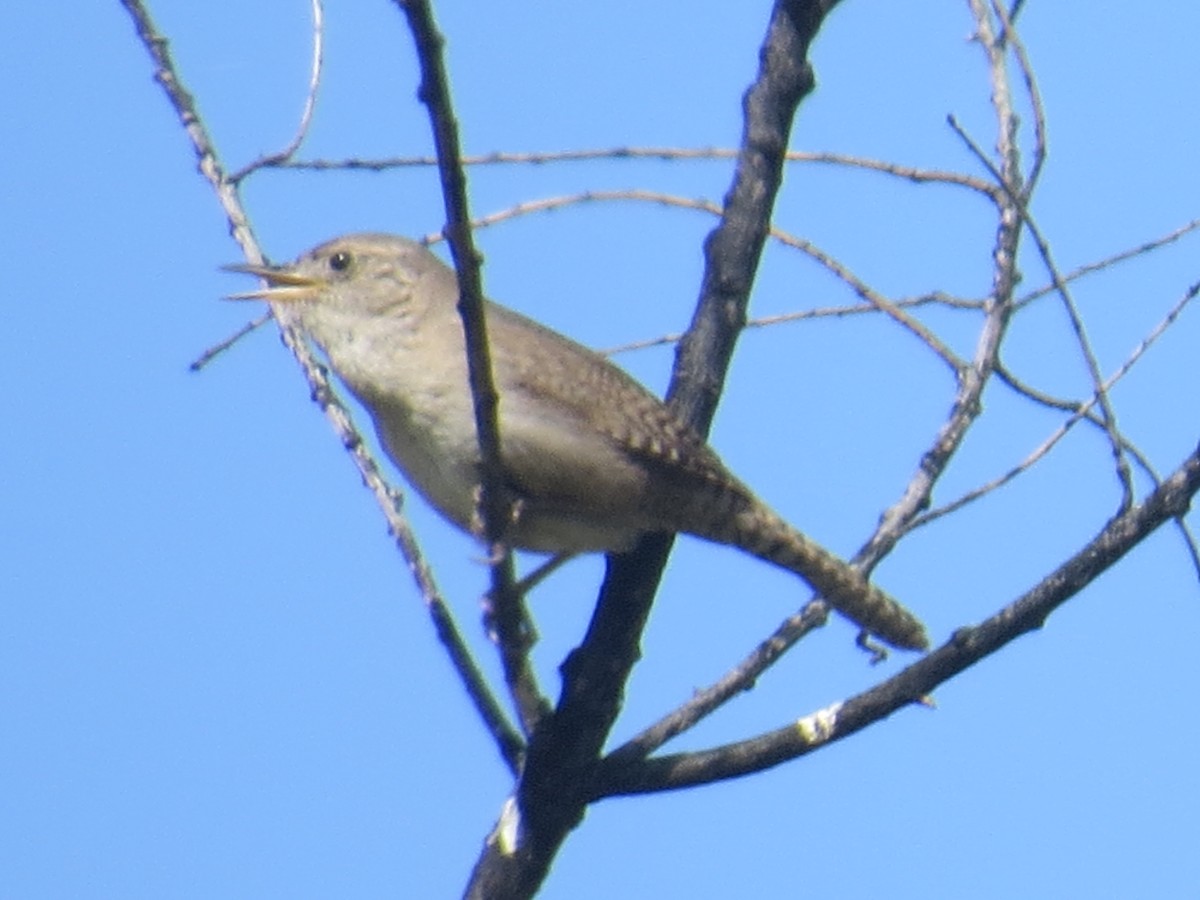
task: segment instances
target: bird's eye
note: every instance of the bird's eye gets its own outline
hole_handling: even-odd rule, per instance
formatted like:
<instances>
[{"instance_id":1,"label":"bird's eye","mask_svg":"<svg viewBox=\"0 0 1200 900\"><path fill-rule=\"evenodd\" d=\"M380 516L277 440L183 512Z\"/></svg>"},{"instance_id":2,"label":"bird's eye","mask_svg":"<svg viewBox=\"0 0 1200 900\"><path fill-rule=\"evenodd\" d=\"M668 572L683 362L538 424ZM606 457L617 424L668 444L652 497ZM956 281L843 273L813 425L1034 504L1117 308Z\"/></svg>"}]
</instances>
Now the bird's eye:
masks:
<instances>
[{"instance_id":1,"label":"bird's eye","mask_svg":"<svg viewBox=\"0 0 1200 900\"><path fill-rule=\"evenodd\" d=\"M350 267L352 260L351 253L344 251L338 251L331 255L329 262L330 267L335 271L342 272L346 270Z\"/></svg>"}]
</instances>

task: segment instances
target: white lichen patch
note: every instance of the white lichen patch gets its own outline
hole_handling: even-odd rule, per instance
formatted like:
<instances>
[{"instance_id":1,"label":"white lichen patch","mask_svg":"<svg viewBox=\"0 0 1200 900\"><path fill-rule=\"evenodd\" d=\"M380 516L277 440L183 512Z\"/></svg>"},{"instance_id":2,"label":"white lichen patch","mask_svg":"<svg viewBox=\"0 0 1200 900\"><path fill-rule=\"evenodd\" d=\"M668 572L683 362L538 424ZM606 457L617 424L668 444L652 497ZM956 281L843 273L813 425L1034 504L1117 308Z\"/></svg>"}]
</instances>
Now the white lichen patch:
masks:
<instances>
[{"instance_id":1,"label":"white lichen patch","mask_svg":"<svg viewBox=\"0 0 1200 900\"><path fill-rule=\"evenodd\" d=\"M837 723L837 718L843 704L839 702L799 719L796 724L797 729L806 742L812 745L823 743L833 736Z\"/></svg>"},{"instance_id":2,"label":"white lichen patch","mask_svg":"<svg viewBox=\"0 0 1200 900\"><path fill-rule=\"evenodd\" d=\"M511 856L517 851L520 819L520 811L515 797L509 796L503 806L497 824L490 837L490 841L499 848L502 855Z\"/></svg>"}]
</instances>

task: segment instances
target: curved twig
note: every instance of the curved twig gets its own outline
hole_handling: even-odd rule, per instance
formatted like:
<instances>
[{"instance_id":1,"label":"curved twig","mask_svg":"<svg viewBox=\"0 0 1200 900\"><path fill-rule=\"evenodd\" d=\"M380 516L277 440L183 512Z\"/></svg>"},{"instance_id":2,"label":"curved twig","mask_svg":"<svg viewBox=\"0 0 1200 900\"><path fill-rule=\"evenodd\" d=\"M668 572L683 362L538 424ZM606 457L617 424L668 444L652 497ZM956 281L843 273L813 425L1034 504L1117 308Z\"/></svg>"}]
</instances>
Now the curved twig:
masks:
<instances>
[{"instance_id":1,"label":"curved twig","mask_svg":"<svg viewBox=\"0 0 1200 900\"><path fill-rule=\"evenodd\" d=\"M276 153L263 156L229 176L229 180L236 185L249 175L258 169L282 165L291 160L306 138L314 115L316 99L323 69L324 21L322 0L310 0L313 16L313 45L309 84L304 105L297 128L292 138L284 148Z\"/></svg>"}]
</instances>

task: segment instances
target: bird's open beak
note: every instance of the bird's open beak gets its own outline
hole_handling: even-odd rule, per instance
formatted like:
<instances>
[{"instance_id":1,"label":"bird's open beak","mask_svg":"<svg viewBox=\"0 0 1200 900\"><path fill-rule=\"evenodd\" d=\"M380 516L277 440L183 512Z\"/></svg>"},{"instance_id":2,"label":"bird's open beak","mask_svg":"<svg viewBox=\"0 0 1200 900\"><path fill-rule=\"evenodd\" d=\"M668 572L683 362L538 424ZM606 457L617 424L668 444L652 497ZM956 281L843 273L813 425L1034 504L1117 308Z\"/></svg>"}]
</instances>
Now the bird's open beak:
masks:
<instances>
[{"instance_id":1,"label":"bird's open beak","mask_svg":"<svg viewBox=\"0 0 1200 900\"><path fill-rule=\"evenodd\" d=\"M242 300L261 299L270 302L290 302L316 299L328 285L324 280L292 272L286 267L246 264L222 265L222 270L259 276L268 282L268 286L252 291L242 292L226 295L226 300Z\"/></svg>"}]
</instances>

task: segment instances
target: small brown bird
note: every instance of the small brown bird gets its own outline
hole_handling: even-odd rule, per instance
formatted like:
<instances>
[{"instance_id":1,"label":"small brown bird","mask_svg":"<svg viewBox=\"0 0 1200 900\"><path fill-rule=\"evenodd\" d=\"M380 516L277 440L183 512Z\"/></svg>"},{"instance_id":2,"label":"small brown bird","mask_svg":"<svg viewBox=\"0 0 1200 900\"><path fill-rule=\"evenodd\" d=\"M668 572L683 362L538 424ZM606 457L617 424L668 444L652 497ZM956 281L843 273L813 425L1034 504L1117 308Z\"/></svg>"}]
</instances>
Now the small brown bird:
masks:
<instances>
[{"instance_id":1,"label":"small brown bird","mask_svg":"<svg viewBox=\"0 0 1200 900\"><path fill-rule=\"evenodd\" d=\"M682 532L738 548L799 575L846 617L898 648L922 649L928 646L923 626L911 613L845 563L784 522L726 469L715 453L661 401L604 357L505 307L487 303L486 322L496 388L502 471L517 507L504 541L514 548L560 554L627 551L645 532ZM384 449L417 490L450 521L470 532L477 521L480 462L455 273L425 247L406 238L380 234L355 234L333 239L283 266L236 265L228 268L262 277L269 287L231 296L283 304L324 351L337 374L370 413Z\"/></svg>"}]
</instances>

